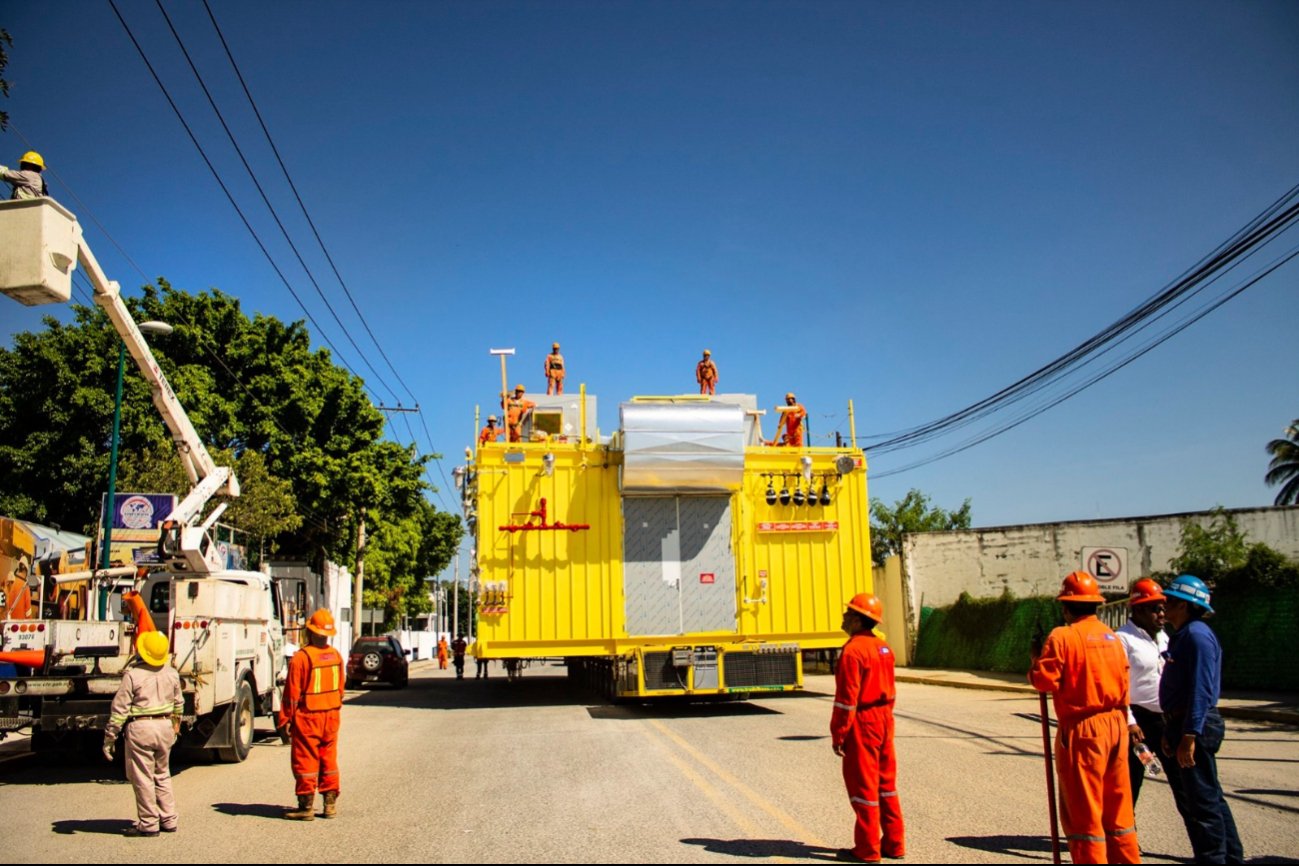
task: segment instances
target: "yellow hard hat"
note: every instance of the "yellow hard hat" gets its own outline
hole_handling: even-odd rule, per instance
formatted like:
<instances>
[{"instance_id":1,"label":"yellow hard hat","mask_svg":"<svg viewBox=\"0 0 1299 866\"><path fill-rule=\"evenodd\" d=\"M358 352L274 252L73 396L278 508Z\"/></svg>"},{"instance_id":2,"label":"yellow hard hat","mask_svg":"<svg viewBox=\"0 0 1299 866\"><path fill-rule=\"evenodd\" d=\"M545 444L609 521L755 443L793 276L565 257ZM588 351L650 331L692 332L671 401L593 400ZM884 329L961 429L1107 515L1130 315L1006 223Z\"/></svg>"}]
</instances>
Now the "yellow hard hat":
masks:
<instances>
[{"instance_id":1,"label":"yellow hard hat","mask_svg":"<svg viewBox=\"0 0 1299 866\"><path fill-rule=\"evenodd\" d=\"M561 345L557 342L553 342L555 343L552 343L552 348L555 349L559 349Z\"/></svg>"},{"instance_id":2,"label":"yellow hard hat","mask_svg":"<svg viewBox=\"0 0 1299 866\"><path fill-rule=\"evenodd\" d=\"M42 171L45 167L45 164L40 154L34 151L29 151L20 158L20 163L29 163L38 166Z\"/></svg>"},{"instance_id":3,"label":"yellow hard hat","mask_svg":"<svg viewBox=\"0 0 1299 866\"><path fill-rule=\"evenodd\" d=\"M143 660L148 664L154 666L163 666L168 662L169 644L167 637L161 632L154 630L139 634L136 639L136 649Z\"/></svg>"},{"instance_id":4,"label":"yellow hard hat","mask_svg":"<svg viewBox=\"0 0 1299 866\"><path fill-rule=\"evenodd\" d=\"M703 353L706 356L711 355L711 350L707 349L705 349Z\"/></svg>"},{"instance_id":5,"label":"yellow hard hat","mask_svg":"<svg viewBox=\"0 0 1299 866\"><path fill-rule=\"evenodd\" d=\"M786 399L796 399L796 395L792 392L788 392L785 396Z\"/></svg>"},{"instance_id":6,"label":"yellow hard hat","mask_svg":"<svg viewBox=\"0 0 1299 866\"><path fill-rule=\"evenodd\" d=\"M515 388L513 389L516 391L525 391L524 385L520 384L516 384Z\"/></svg>"}]
</instances>

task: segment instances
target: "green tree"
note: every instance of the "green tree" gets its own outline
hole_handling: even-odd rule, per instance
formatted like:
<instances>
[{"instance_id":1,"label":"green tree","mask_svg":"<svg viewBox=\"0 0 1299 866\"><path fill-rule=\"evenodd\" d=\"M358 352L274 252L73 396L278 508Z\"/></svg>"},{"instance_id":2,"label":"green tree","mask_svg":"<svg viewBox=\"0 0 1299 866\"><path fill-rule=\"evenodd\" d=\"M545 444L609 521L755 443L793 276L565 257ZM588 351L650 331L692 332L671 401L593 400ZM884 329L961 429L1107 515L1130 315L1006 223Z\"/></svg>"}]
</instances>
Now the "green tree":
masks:
<instances>
[{"instance_id":1,"label":"green tree","mask_svg":"<svg viewBox=\"0 0 1299 866\"><path fill-rule=\"evenodd\" d=\"M952 511L930 506L930 498L914 487L891 508L875 497L871 501L871 544L872 560L879 565L888 557L899 554L902 548L903 535L909 533L967 529L971 526L971 500L967 498L959 509Z\"/></svg>"},{"instance_id":2,"label":"green tree","mask_svg":"<svg viewBox=\"0 0 1299 866\"><path fill-rule=\"evenodd\" d=\"M162 279L127 304L136 320L159 319L174 325L174 334L150 341L159 363L207 448L234 455L237 476L243 461L249 482L264 471L271 502L250 499L239 519L268 533L267 544L321 566L323 558L354 566L357 525L364 508L372 525L366 584L375 592L391 592L395 585L418 606L420 593L409 592L415 578L441 570L429 567L445 555L448 532L458 544L459 519L449 514L430 519L423 458L412 449L383 439L384 418L368 401L361 380L333 363L329 351L312 349L306 327L262 315L246 316L236 300L214 289L195 295L177 292ZM106 485L118 338L101 309L74 305L74 321L65 325L47 317L44 331L15 335L13 349L0 349L0 513L85 530L97 523L99 499ZM129 367L124 388L121 440L123 466L175 447L151 401L149 385ZM410 545L411 521L440 537ZM285 495L291 496L301 523L284 522ZM387 544L406 546L381 567ZM287 492L270 479L288 482Z\"/></svg>"},{"instance_id":3,"label":"green tree","mask_svg":"<svg viewBox=\"0 0 1299 866\"><path fill-rule=\"evenodd\" d=\"M1169 561L1169 572L1154 575L1165 582L1177 574L1190 574L1200 578L1216 589L1242 589L1252 586L1272 588L1299 587L1299 564L1264 543L1251 543L1233 515L1218 507L1212 513L1206 526L1190 518L1183 520L1178 554Z\"/></svg>"},{"instance_id":4,"label":"green tree","mask_svg":"<svg viewBox=\"0 0 1299 866\"><path fill-rule=\"evenodd\" d=\"M1299 504L1299 419L1295 419L1285 431L1285 437L1272 440L1266 447L1272 457L1265 480L1269 486L1282 485L1273 504L1279 506Z\"/></svg>"}]
</instances>

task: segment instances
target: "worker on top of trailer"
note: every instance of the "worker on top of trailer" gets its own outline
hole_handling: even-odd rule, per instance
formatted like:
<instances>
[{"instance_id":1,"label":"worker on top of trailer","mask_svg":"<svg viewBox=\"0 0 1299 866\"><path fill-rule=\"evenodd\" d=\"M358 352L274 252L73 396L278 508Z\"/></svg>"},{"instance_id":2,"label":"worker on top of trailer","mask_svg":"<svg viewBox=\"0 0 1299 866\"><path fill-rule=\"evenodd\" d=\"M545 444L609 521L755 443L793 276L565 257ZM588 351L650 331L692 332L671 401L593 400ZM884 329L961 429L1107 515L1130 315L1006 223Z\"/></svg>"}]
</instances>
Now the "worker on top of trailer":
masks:
<instances>
[{"instance_id":1,"label":"worker on top of trailer","mask_svg":"<svg viewBox=\"0 0 1299 866\"><path fill-rule=\"evenodd\" d=\"M717 365L711 360L711 351L705 348L702 359L698 363L696 369L696 380L700 387L700 394L707 394L712 395L716 393L716 385L719 379Z\"/></svg>"},{"instance_id":2,"label":"worker on top of trailer","mask_svg":"<svg viewBox=\"0 0 1299 866\"><path fill-rule=\"evenodd\" d=\"M41 174L45 168L45 164L40 154L34 151L30 151L20 156L20 165L17 171L12 170L5 166L0 166L0 178L12 187L11 200L31 199L48 196L46 184Z\"/></svg>"},{"instance_id":3,"label":"worker on top of trailer","mask_svg":"<svg viewBox=\"0 0 1299 866\"><path fill-rule=\"evenodd\" d=\"M1129 697L1129 664L1120 639L1096 617L1096 610L1104 600L1095 577L1082 570L1067 575L1058 596L1066 624L1052 631L1041 648L1035 647L1028 681L1040 692L1053 694L1053 703L1059 721L1055 746L1055 762L1059 784L1061 820L1073 863L1140 863L1127 759L1129 744L1127 713Z\"/></svg>"},{"instance_id":4,"label":"worker on top of trailer","mask_svg":"<svg viewBox=\"0 0 1299 866\"><path fill-rule=\"evenodd\" d=\"M479 445L499 441L502 431L497 425L497 416L493 415L489 415L486 426L481 430L478 440Z\"/></svg>"},{"instance_id":5,"label":"worker on top of trailer","mask_svg":"<svg viewBox=\"0 0 1299 866\"><path fill-rule=\"evenodd\" d=\"M334 619L328 610L320 609L313 613L306 624L308 644L295 653L288 666L279 721L280 730L288 729L291 739L291 761L298 807L283 814L289 820L310 821L314 819L314 801L317 790L324 796L324 818L335 818L340 785L337 745L345 682L343 657L328 641L336 632Z\"/></svg>"},{"instance_id":6,"label":"worker on top of trailer","mask_svg":"<svg viewBox=\"0 0 1299 866\"><path fill-rule=\"evenodd\" d=\"M547 382L547 395L563 395L563 381L565 377L564 359L560 351L560 344L556 341L552 346L552 351L545 359L544 372Z\"/></svg>"},{"instance_id":7,"label":"worker on top of trailer","mask_svg":"<svg viewBox=\"0 0 1299 866\"><path fill-rule=\"evenodd\" d=\"M535 402L525 399L525 387L520 384L515 387L513 396L505 399L504 404L509 442L523 442L523 425L536 406Z\"/></svg>"},{"instance_id":8,"label":"worker on top of trailer","mask_svg":"<svg viewBox=\"0 0 1299 866\"><path fill-rule=\"evenodd\" d=\"M842 773L855 817L853 848L839 850L838 859L850 861L879 862L882 856L896 859L905 856L904 825L896 783L893 706L896 695L893 652L886 642L872 632L882 619L882 602L874 596L862 592L848 602L841 626L849 636L835 670L836 688L830 728L833 752L843 758Z\"/></svg>"},{"instance_id":9,"label":"worker on top of trailer","mask_svg":"<svg viewBox=\"0 0 1299 866\"><path fill-rule=\"evenodd\" d=\"M781 423L784 429L776 445L791 447L802 447L804 443L803 425L807 414L806 409L797 402L795 394L791 392L785 395L786 406L781 413Z\"/></svg>"}]
</instances>

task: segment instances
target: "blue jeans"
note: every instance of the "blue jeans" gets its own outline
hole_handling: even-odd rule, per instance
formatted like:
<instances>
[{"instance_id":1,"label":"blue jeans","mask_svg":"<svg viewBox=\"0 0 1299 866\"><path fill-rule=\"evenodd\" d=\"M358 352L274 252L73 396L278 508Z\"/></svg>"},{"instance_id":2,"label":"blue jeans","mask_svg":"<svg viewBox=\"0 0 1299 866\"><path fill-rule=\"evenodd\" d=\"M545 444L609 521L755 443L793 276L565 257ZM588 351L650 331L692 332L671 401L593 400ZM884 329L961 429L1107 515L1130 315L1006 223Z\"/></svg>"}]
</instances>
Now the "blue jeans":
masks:
<instances>
[{"instance_id":1,"label":"blue jeans","mask_svg":"<svg viewBox=\"0 0 1299 866\"><path fill-rule=\"evenodd\" d=\"M1244 863L1243 849L1232 814L1223 794L1217 771L1216 756L1225 735L1225 725L1218 712L1212 709L1206 717L1203 730L1196 739L1195 764L1190 768L1181 768L1175 759L1165 760L1164 764L1176 806L1185 824L1192 847L1195 863ZM1181 738L1182 718L1169 718L1164 736L1175 753Z\"/></svg>"}]
</instances>

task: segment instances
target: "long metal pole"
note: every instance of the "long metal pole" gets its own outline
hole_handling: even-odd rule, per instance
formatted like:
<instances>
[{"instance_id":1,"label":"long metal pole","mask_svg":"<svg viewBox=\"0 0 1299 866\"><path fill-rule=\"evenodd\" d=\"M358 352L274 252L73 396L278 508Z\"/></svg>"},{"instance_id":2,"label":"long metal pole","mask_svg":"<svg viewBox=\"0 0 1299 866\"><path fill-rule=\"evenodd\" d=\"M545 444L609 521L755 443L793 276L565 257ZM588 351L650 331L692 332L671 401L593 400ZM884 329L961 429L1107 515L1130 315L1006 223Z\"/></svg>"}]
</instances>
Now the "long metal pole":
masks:
<instances>
[{"instance_id":1,"label":"long metal pole","mask_svg":"<svg viewBox=\"0 0 1299 866\"><path fill-rule=\"evenodd\" d=\"M1061 856L1058 827L1052 752L1050 733L1050 723L1049 710L1046 693L1039 693L1041 722L1046 775L1046 779L1050 824L1053 864L1061 864Z\"/></svg>"},{"instance_id":2,"label":"long metal pole","mask_svg":"<svg viewBox=\"0 0 1299 866\"><path fill-rule=\"evenodd\" d=\"M457 638L460 634L460 630L458 614L458 604L460 592L459 567L459 550L457 549L454 560L454 585L452 634Z\"/></svg>"},{"instance_id":3,"label":"long metal pole","mask_svg":"<svg viewBox=\"0 0 1299 866\"><path fill-rule=\"evenodd\" d=\"M363 594L364 579L363 574L366 539L365 534L365 511L363 507L360 512L357 546L357 565L354 579L353 598L353 633L352 637L353 641L362 636Z\"/></svg>"},{"instance_id":4,"label":"long metal pole","mask_svg":"<svg viewBox=\"0 0 1299 866\"><path fill-rule=\"evenodd\" d=\"M106 569L112 566L110 556L116 488L123 387L126 355L126 344L119 339L119 354L115 398L115 405L110 455L110 466L108 490L104 510L104 524L103 541L100 562L100 569ZM98 620L107 620L108 590L107 585L101 585L98 600Z\"/></svg>"}]
</instances>

